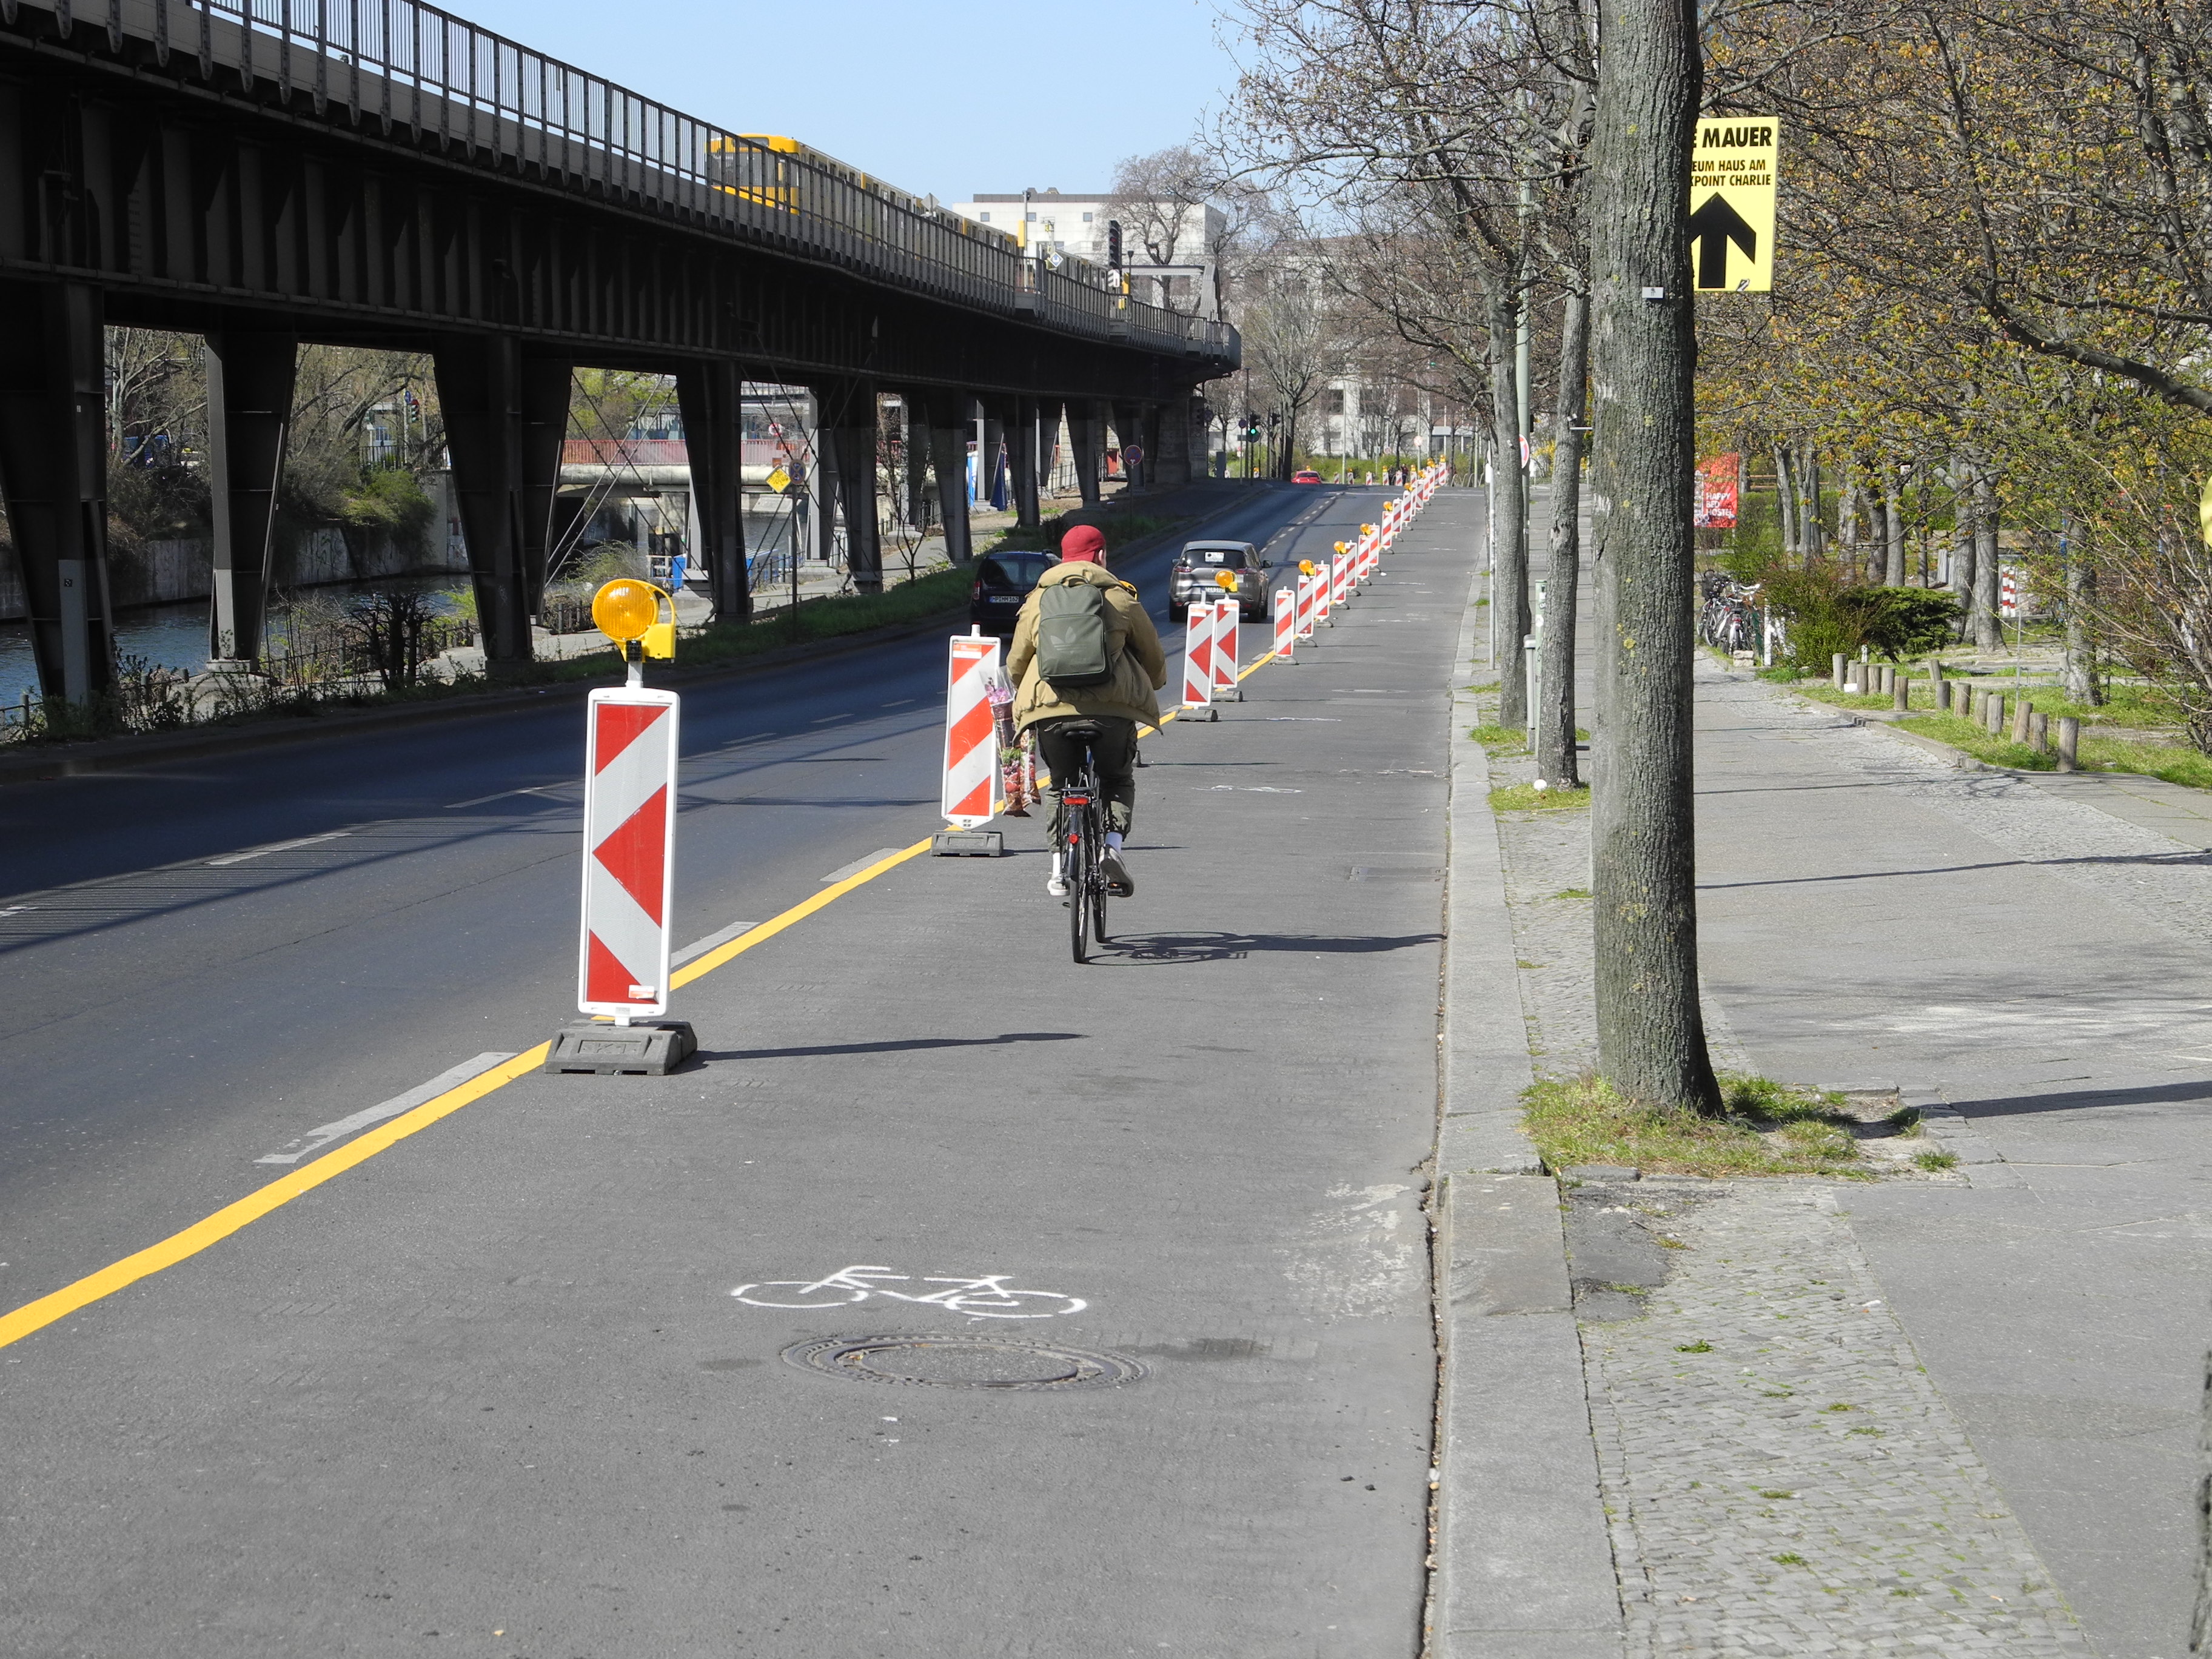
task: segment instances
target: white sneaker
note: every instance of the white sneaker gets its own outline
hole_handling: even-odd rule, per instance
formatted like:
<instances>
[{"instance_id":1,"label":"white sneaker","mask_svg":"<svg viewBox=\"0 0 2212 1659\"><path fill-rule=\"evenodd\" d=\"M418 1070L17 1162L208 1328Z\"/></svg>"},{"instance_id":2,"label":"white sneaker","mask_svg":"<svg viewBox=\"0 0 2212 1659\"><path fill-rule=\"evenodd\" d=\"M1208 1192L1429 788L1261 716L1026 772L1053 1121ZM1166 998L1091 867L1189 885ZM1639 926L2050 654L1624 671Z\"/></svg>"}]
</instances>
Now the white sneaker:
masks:
<instances>
[{"instance_id":1,"label":"white sneaker","mask_svg":"<svg viewBox=\"0 0 2212 1659\"><path fill-rule=\"evenodd\" d=\"M1133 881L1128 872L1123 849L1109 847L1103 852L1100 866L1110 897L1123 898L1133 896L1135 890Z\"/></svg>"},{"instance_id":2,"label":"white sneaker","mask_svg":"<svg viewBox=\"0 0 2212 1659\"><path fill-rule=\"evenodd\" d=\"M1063 865L1060 858L1055 854L1052 869L1046 884L1047 894L1056 898L1066 898L1070 890L1063 872Z\"/></svg>"}]
</instances>

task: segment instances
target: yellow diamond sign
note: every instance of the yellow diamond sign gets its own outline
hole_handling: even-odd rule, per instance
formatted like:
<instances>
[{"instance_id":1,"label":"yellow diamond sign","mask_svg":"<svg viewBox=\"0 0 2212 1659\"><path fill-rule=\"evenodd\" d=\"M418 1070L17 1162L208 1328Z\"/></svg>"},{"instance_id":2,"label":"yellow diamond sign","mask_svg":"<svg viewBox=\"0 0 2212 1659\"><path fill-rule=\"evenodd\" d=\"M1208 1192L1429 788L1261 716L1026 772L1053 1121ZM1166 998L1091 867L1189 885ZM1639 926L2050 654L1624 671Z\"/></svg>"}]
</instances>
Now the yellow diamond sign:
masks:
<instances>
[{"instance_id":1,"label":"yellow diamond sign","mask_svg":"<svg viewBox=\"0 0 2212 1659\"><path fill-rule=\"evenodd\" d=\"M780 494L787 490L792 481L789 474L779 465L768 477L766 482L771 489Z\"/></svg>"}]
</instances>

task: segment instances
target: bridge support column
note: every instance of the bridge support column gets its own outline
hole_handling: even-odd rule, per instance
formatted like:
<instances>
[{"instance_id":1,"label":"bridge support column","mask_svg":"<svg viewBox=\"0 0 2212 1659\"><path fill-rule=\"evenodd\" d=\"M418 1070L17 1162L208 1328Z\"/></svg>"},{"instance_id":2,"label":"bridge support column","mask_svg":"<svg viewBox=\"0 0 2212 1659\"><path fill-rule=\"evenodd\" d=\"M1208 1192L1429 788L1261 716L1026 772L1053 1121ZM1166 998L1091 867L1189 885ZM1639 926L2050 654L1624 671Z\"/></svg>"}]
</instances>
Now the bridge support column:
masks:
<instances>
[{"instance_id":1,"label":"bridge support column","mask_svg":"<svg viewBox=\"0 0 2212 1659\"><path fill-rule=\"evenodd\" d=\"M956 565L971 562L973 550L969 510L967 459L975 401L965 394L931 392L925 406L929 464L934 478L948 559Z\"/></svg>"},{"instance_id":2,"label":"bridge support column","mask_svg":"<svg viewBox=\"0 0 2212 1659\"><path fill-rule=\"evenodd\" d=\"M542 599L547 543L568 415L571 368L567 360L525 353L519 342L493 335L445 337L438 343L434 361L478 611L479 634L489 677L509 675L533 659L532 619Z\"/></svg>"},{"instance_id":3,"label":"bridge support column","mask_svg":"<svg viewBox=\"0 0 2212 1659\"><path fill-rule=\"evenodd\" d=\"M1037 400L1025 396L1014 398L1013 417L1008 426L1008 444L1013 505L1018 527L1035 528L1041 524L1038 484L1039 428Z\"/></svg>"},{"instance_id":4,"label":"bridge support column","mask_svg":"<svg viewBox=\"0 0 2212 1659\"><path fill-rule=\"evenodd\" d=\"M981 499L996 511L1004 509L995 502L999 489L1000 457L1006 445L1006 425L1000 405L994 399L981 401L981 438L979 456L979 491ZM1012 498L1009 489L1008 500Z\"/></svg>"},{"instance_id":5,"label":"bridge support column","mask_svg":"<svg viewBox=\"0 0 2212 1659\"><path fill-rule=\"evenodd\" d=\"M1100 499L1099 481L1103 470L1104 423L1097 401L1084 400L1067 404L1067 416L1076 474L1083 503L1086 506L1097 506Z\"/></svg>"},{"instance_id":6,"label":"bridge support column","mask_svg":"<svg viewBox=\"0 0 2212 1659\"><path fill-rule=\"evenodd\" d=\"M298 337L292 332L245 325L220 327L207 333L204 350L213 532L209 653L211 666L249 668L264 655L274 511L295 389Z\"/></svg>"},{"instance_id":7,"label":"bridge support column","mask_svg":"<svg viewBox=\"0 0 2212 1659\"><path fill-rule=\"evenodd\" d=\"M81 705L89 703L114 685L114 652L106 557L104 311L100 291L84 284L0 283L0 312L9 322L0 332L0 483L24 580L35 661L44 696Z\"/></svg>"},{"instance_id":8,"label":"bridge support column","mask_svg":"<svg viewBox=\"0 0 2212 1659\"><path fill-rule=\"evenodd\" d=\"M846 524L848 569L857 590L872 593L882 589L881 548L878 518L878 453L879 412L877 392L873 381L856 380L817 389L823 447L832 464L838 506Z\"/></svg>"},{"instance_id":9,"label":"bridge support column","mask_svg":"<svg viewBox=\"0 0 2212 1659\"><path fill-rule=\"evenodd\" d=\"M1146 456L1145 461L1139 465L1139 472L1144 482L1150 479L1150 446L1142 429L1140 406L1132 403L1116 403L1110 405L1111 421L1116 447L1125 453L1121 468L1126 488L1131 474L1125 452L1132 444L1137 445Z\"/></svg>"},{"instance_id":10,"label":"bridge support column","mask_svg":"<svg viewBox=\"0 0 2212 1659\"><path fill-rule=\"evenodd\" d=\"M1164 485L1188 484L1193 477L1192 455L1192 400L1187 393L1175 397L1158 408L1154 419L1156 446L1147 446L1154 459L1153 479Z\"/></svg>"},{"instance_id":11,"label":"bridge support column","mask_svg":"<svg viewBox=\"0 0 2212 1659\"><path fill-rule=\"evenodd\" d=\"M693 553L708 572L715 621L744 622L752 614L742 518L742 372L736 363L708 360L678 368L676 379L689 460L693 504L703 545Z\"/></svg>"}]
</instances>

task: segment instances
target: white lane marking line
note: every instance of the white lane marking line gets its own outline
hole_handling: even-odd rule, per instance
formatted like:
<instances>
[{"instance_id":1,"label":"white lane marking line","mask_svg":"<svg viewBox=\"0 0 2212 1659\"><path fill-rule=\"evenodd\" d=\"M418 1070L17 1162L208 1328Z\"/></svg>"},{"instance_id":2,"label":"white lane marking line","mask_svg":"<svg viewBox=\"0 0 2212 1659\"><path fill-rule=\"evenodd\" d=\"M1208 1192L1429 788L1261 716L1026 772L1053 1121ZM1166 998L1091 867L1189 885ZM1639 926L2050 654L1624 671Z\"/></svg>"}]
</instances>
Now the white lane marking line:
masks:
<instances>
[{"instance_id":1,"label":"white lane marking line","mask_svg":"<svg viewBox=\"0 0 2212 1659\"><path fill-rule=\"evenodd\" d=\"M313 1130L287 1144L284 1149L258 1158L256 1164L290 1165L361 1130L410 1110L514 1057L511 1053L486 1052L401 1095Z\"/></svg>"},{"instance_id":2,"label":"white lane marking line","mask_svg":"<svg viewBox=\"0 0 2212 1659\"><path fill-rule=\"evenodd\" d=\"M822 878L822 884L830 884L858 874L886 858L893 856L901 852L902 848L894 847L880 848L832 872Z\"/></svg>"},{"instance_id":3,"label":"white lane marking line","mask_svg":"<svg viewBox=\"0 0 2212 1659\"><path fill-rule=\"evenodd\" d=\"M448 805L441 810L453 811L516 796L533 794L550 796L555 786L526 787L499 792Z\"/></svg>"},{"instance_id":4,"label":"white lane marking line","mask_svg":"<svg viewBox=\"0 0 2212 1659\"><path fill-rule=\"evenodd\" d=\"M751 929L757 924L740 921L683 947L672 955L671 968L681 966Z\"/></svg>"},{"instance_id":5,"label":"white lane marking line","mask_svg":"<svg viewBox=\"0 0 2212 1659\"><path fill-rule=\"evenodd\" d=\"M0 908L0 916L9 915L38 909L40 906L33 904L22 904Z\"/></svg>"},{"instance_id":6,"label":"white lane marking line","mask_svg":"<svg viewBox=\"0 0 2212 1659\"><path fill-rule=\"evenodd\" d=\"M1340 717L1261 717L1267 721L1272 723L1343 723Z\"/></svg>"},{"instance_id":7,"label":"white lane marking line","mask_svg":"<svg viewBox=\"0 0 2212 1659\"><path fill-rule=\"evenodd\" d=\"M906 698L886 702L880 706L885 708L894 708L910 705L916 702L918 699Z\"/></svg>"},{"instance_id":8,"label":"white lane marking line","mask_svg":"<svg viewBox=\"0 0 2212 1659\"><path fill-rule=\"evenodd\" d=\"M810 724L824 724L851 718L848 714L836 714L828 716L821 717L809 721Z\"/></svg>"},{"instance_id":9,"label":"white lane marking line","mask_svg":"<svg viewBox=\"0 0 2212 1659\"><path fill-rule=\"evenodd\" d=\"M205 861L209 866L227 866L269 854L328 842L350 836L350 831L335 831L265 846Z\"/></svg>"}]
</instances>

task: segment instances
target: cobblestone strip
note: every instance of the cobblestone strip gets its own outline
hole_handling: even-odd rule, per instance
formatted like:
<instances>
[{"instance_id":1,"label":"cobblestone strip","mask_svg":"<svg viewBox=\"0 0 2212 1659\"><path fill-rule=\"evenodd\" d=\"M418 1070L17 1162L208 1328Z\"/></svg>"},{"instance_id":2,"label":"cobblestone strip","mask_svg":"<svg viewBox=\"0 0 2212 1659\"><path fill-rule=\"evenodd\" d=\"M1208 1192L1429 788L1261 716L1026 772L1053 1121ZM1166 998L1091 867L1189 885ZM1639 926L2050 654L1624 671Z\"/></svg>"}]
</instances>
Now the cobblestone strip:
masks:
<instances>
[{"instance_id":1,"label":"cobblestone strip","mask_svg":"<svg viewBox=\"0 0 2212 1659\"><path fill-rule=\"evenodd\" d=\"M1586 1373L1633 1656L1991 1655L2022 1659L2091 1651L2026 1536L1884 1304L1827 1182L1646 1181L1611 1189L1678 1244L1675 1271L1638 1320L1583 1326Z\"/></svg>"}]
</instances>

